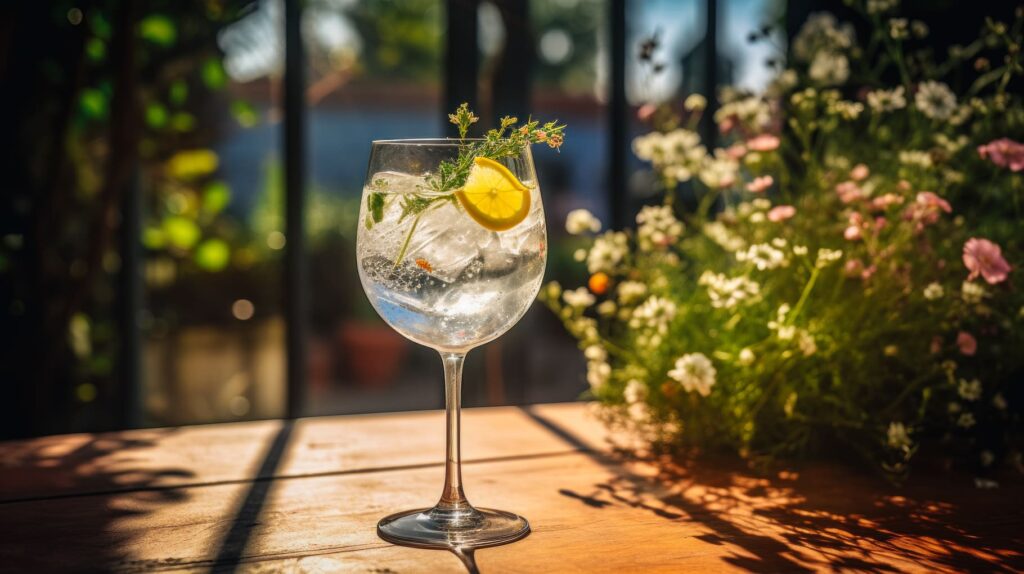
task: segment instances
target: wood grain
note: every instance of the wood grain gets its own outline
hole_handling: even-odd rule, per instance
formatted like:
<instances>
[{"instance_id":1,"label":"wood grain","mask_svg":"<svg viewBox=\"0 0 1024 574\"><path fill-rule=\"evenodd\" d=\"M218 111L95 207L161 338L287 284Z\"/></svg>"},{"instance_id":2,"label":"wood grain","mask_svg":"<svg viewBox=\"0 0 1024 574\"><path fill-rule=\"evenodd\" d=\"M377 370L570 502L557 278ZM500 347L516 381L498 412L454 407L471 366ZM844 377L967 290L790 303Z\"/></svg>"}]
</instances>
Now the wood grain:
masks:
<instances>
[{"instance_id":1,"label":"wood grain","mask_svg":"<svg viewBox=\"0 0 1024 574\"><path fill-rule=\"evenodd\" d=\"M732 460L673 461L629 459L610 448L609 441L629 441L608 433L580 404L467 410L465 450L470 463L463 470L468 495L475 504L520 512L530 519L534 533L518 543L476 552L481 572L705 572L746 571L793 572L850 570L876 572L1013 571L1024 569L1022 484L1007 481L998 490L976 490L963 475L923 476L902 490L838 467L818 465L757 476ZM439 412L299 420L294 425L266 422L92 436L79 435L0 445L7 466L0 475L5 502L0 505L0 572L153 571L210 572L465 572L454 554L392 546L375 537L375 521L389 512L433 503L440 489L443 429ZM82 446L110 440L96 460L89 460Z\"/></svg>"}]
</instances>

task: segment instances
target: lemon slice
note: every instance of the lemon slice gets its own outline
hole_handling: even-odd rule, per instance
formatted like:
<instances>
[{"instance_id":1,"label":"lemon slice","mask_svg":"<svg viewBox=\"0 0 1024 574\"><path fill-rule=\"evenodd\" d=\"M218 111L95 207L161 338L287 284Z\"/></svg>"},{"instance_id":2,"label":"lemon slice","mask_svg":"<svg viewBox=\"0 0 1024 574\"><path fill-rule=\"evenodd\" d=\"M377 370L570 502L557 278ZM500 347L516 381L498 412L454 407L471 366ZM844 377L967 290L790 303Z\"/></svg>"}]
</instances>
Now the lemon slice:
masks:
<instances>
[{"instance_id":1,"label":"lemon slice","mask_svg":"<svg viewBox=\"0 0 1024 574\"><path fill-rule=\"evenodd\" d=\"M498 231L508 230L522 222L527 216L530 210L530 191L504 166L494 160L483 157L475 157L474 165L462 189L456 192L459 202L469 215L478 223L489 230Z\"/></svg>"}]
</instances>

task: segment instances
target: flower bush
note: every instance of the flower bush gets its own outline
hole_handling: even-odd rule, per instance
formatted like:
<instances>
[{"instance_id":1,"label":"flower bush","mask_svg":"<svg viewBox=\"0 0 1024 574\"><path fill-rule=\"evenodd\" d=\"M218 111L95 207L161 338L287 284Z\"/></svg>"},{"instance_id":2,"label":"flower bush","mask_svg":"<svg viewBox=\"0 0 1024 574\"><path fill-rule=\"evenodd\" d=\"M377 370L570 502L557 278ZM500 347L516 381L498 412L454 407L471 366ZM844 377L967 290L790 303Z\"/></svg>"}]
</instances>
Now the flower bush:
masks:
<instances>
[{"instance_id":1,"label":"flower bush","mask_svg":"<svg viewBox=\"0 0 1024 574\"><path fill-rule=\"evenodd\" d=\"M869 38L858 39L852 27L827 14L813 14L791 44L790 63L762 95L723 89L714 119L722 146L711 150L695 131L707 101L693 94L677 112L643 110L655 130L633 141L633 151L657 171L666 188L663 204L642 208L632 230L600 232L600 221L581 209L569 214L567 232L591 238L576 254L591 276L587 286L570 291L553 282L542 291L541 299L559 316L585 353L590 392L612 422L634 428L658 444L729 449L754 459L840 452L858 453L896 478L906 473L913 455L926 445L979 469L1020 457L1015 449L1018 389L1024 366L1024 299L1012 280L1024 259L1022 208L1024 153L1024 103L1010 88L1021 73L1021 17L1011 24L989 21L976 43L954 49L942 63L914 44L927 34L926 24L896 17L897 1L869 0L852 4L872 24ZM693 209L681 209L683 192L696 196Z\"/></svg>"}]
</instances>

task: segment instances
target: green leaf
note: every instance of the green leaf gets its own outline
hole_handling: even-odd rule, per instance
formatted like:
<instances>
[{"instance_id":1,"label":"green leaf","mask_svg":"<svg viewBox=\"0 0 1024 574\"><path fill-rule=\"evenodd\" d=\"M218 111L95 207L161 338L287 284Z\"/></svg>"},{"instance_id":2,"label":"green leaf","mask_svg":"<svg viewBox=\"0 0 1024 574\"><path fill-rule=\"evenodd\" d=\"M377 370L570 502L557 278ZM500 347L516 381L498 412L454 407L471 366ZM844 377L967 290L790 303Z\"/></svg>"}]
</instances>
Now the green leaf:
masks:
<instances>
[{"instance_id":1,"label":"green leaf","mask_svg":"<svg viewBox=\"0 0 1024 574\"><path fill-rule=\"evenodd\" d=\"M172 246L184 250L190 249L198 242L201 233L199 227L193 220L180 216L173 216L166 218L163 222L162 227L168 243Z\"/></svg>"},{"instance_id":2,"label":"green leaf","mask_svg":"<svg viewBox=\"0 0 1024 574\"><path fill-rule=\"evenodd\" d=\"M250 103L243 100L236 100L231 103L230 109L237 122L243 127L248 128L255 126L259 122L259 117L255 109Z\"/></svg>"},{"instance_id":3,"label":"green leaf","mask_svg":"<svg viewBox=\"0 0 1024 574\"><path fill-rule=\"evenodd\" d=\"M97 10L89 10L88 19L93 33L98 37L106 40L111 37L112 27L110 23L101 11Z\"/></svg>"},{"instance_id":4,"label":"green leaf","mask_svg":"<svg viewBox=\"0 0 1024 574\"><path fill-rule=\"evenodd\" d=\"M86 45L86 54L90 61L95 62L101 61L106 56L106 46L103 40L94 37L89 40Z\"/></svg>"},{"instance_id":5,"label":"green leaf","mask_svg":"<svg viewBox=\"0 0 1024 574\"><path fill-rule=\"evenodd\" d=\"M188 98L188 84L182 80L177 80L171 84L168 94L168 99L170 103L176 106L182 105Z\"/></svg>"},{"instance_id":6,"label":"green leaf","mask_svg":"<svg viewBox=\"0 0 1024 574\"><path fill-rule=\"evenodd\" d=\"M205 188L202 197L202 210L212 215L219 213L230 203L231 195L230 189L225 182L219 180L210 182Z\"/></svg>"},{"instance_id":7,"label":"green leaf","mask_svg":"<svg viewBox=\"0 0 1024 574\"><path fill-rule=\"evenodd\" d=\"M89 119L101 119L105 117L107 113L107 96L100 90L93 88L89 88L82 91L79 102L79 106L82 113Z\"/></svg>"},{"instance_id":8,"label":"green leaf","mask_svg":"<svg viewBox=\"0 0 1024 574\"><path fill-rule=\"evenodd\" d=\"M152 43L163 47L167 47L173 45L177 38L177 30L172 20L165 15L157 14L153 14L144 18L139 25L139 33L142 38Z\"/></svg>"},{"instance_id":9,"label":"green leaf","mask_svg":"<svg viewBox=\"0 0 1024 574\"><path fill-rule=\"evenodd\" d=\"M384 193L374 192L368 196L368 206L370 214L374 223L380 223L383 218L383 214L385 199Z\"/></svg>"},{"instance_id":10,"label":"green leaf","mask_svg":"<svg viewBox=\"0 0 1024 574\"><path fill-rule=\"evenodd\" d=\"M203 241L196 250L194 258L197 265L204 270L212 272L220 271L226 267L230 260L230 246L223 240L214 238Z\"/></svg>"},{"instance_id":11,"label":"green leaf","mask_svg":"<svg viewBox=\"0 0 1024 574\"><path fill-rule=\"evenodd\" d=\"M167 245L166 236L162 228L158 227L148 226L143 230L141 241L144 247L151 250L156 250L161 249Z\"/></svg>"},{"instance_id":12,"label":"green leaf","mask_svg":"<svg viewBox=\"0 0 1024 574\"><path fill-rule=\"evenodd\" d=\"M185 180L194 179L211 173L216 170L219 164L219 158L214 151L206 149L180 151L171 157L167 162L166 168L169 174L174 177Z\"/></svg>"},{"instance_id":13,"label":"green leaf","mask_svg":"<svg viewBox=\"0 0 1024 574\"><path fill-rule=\"evenodd\" d=\"M194 129L196 121L194 116L186 112L178 112L173 114L170 120L170 127L177 132L187 132Z\"/></svg>"},{"instance_id":14,"label":"green leaf","mask_svg":"<svg viewBox=\"0 0 1024 574\"><path fill-rule=\"evenodd\" d=\"M226 83L227 77L221 62L218 58L209 58L203 64L200 71L202 79L205 85L211 89L216 90L223 88Z\"/></svg>"},{"instance_id":15,"label":"green leaf","mask_svg":"<svg viewBox=\"0 0 1024 574\"><path fill-rule=\"evenodd\" d=\"M145 115L145 121L150 127L158 129L164 127L168 121L168 113L166 107L158 102L151 102L146 106Z\"/></svg>"}]
</instances>

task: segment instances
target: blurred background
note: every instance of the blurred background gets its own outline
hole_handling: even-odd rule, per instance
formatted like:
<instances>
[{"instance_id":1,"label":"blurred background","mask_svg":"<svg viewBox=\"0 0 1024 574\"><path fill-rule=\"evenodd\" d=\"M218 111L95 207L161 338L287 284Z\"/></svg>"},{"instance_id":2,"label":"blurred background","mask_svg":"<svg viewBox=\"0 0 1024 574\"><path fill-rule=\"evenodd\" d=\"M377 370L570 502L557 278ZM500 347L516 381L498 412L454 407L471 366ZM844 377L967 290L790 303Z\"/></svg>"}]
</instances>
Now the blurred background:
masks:
<instances>
[{"instance_id":1,"label":"blurred background","mask_svg":"<svg viewBox=\"0 0 1024 574\"><path fill-rule=\"evenodd\" d=\"M799 27L813 3L738 0L51 0L12 2L0 8L0 100L7 143L3 159L5 185L0 212L0 316L2 320L2 437L296 416L438 408L443 405L441 367L433 351L411 344L383 324L366 302L354 266L354 232L371 139L451 136L445 114L466 100L487 128L504 114L561 120L570 126L562 152L535 151L551 235L548 278L580 283L573 245L562 224L568 210L586 206L607 224L628 226L652 178L629 153L629 140L644 130L635 113L643 103L676 100L724 83L760 90L785 52L785 30ZM463 401L469 406L576 400L585 388L583 358L557 321L538 305L509 334L469 355ZM779 25L766 42L748 43L747 37L767 24ZM654 58L638 57L654 41Z\"/></svg>"}]
</instances>

